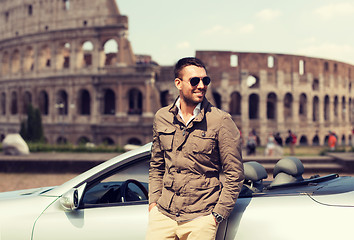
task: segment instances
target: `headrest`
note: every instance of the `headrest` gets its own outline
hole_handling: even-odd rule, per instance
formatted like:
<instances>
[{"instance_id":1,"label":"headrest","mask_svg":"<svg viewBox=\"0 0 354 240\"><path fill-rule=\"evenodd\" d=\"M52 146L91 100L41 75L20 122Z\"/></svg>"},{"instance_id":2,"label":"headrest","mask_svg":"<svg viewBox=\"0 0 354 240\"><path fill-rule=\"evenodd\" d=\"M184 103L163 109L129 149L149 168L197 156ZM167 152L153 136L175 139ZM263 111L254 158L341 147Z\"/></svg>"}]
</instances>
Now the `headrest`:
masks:
<instances>
[{"instance_id":1,"label":"headrest","mask_svg":"<svg viewBox=\"0 0 354 240\"><path fill-rule=\"evenodd\" d=\"M278 161L275 166L273 172L273 177L275 177L278 173L283 172L295 177L301 176L304 172L304 167L302 163L298 158L294 157L287 157Z\"/></svg>"},{"instance_id":2,"label":"headrest","mask_svg":"<svg viewBox=\"0 0 354 240\"><path fill-rule=\"evenodd\" d=\"M244 169L245 180L251 180L249 181L255 182L264 179L268 177L267 173L265 169L262 165L257 162L253 161L249 162L245 162L244 165L243 163Z\"/></svg>"}]
</instances>

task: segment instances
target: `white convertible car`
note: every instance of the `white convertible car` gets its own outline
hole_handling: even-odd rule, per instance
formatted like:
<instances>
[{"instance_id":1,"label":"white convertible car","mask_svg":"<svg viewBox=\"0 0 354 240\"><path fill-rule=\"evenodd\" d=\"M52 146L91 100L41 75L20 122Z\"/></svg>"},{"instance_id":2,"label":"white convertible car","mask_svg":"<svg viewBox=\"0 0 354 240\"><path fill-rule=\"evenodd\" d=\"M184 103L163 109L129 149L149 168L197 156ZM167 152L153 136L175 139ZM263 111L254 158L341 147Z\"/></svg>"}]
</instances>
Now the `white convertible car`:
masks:
<instances>
[{"instance_id":1,"label":"white convertible car","mask_svg":"<svg viewBox=\"0 0 354 240\"><path fill-rule=\"evenodd\" d=\"M76 177L60 186L28 190L0 193L0 240L32 239L37 240L73 239L97 240L120 239L135 240L144 239L148 217L147 185L148 179L148 164L150 156L151 143L141 148L128 152L110 160ZM350 177L340 177L336 174L321 177L317 176L305 180L301 176L304 170L302 163L296 158L289 157L280 160L274 167L274 180L270 182L261 181L268 177L265 169L256 162L244 163L246 179L244 186L233 212L230 217L219 226L217 239L238 240L252 240L267 239L271 240L304 239L353 239L354 201L354 179Z\"/></svg>"}]
</instances>

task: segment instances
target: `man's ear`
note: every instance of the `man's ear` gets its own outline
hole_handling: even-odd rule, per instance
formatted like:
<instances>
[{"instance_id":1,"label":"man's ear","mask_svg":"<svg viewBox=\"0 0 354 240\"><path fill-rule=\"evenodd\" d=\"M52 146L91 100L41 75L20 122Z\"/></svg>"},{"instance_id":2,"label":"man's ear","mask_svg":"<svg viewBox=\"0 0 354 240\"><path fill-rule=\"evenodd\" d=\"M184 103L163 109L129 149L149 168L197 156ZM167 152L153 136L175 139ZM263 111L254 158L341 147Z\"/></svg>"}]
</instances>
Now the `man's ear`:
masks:
<instances>
[{"instance_id":1,"label":"man's ear","mask_svg":"<svg viewBox=\"0 0 354 240\"><path fill-rule=\"evenodd\" d=\"M175 78L175 82L174 80L176 88L179 90L181 90L181 88L182 80L178 78Z\"/></svg>"}]
</instances>

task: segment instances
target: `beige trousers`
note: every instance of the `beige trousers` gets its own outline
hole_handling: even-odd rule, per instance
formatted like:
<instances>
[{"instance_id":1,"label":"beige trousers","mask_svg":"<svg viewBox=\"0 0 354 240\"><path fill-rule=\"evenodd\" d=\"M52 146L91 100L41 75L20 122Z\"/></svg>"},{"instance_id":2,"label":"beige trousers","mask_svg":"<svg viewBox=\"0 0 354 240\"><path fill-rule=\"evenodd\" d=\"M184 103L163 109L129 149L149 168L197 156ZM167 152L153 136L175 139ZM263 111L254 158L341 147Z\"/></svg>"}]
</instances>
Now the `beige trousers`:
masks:
<instances>
[{"instance_id":1,"label":"beige trousers","mask_svg":"<svg viewBox=\"0 0 354 240\"><path fill-rule=\"evenodd\" d=\"M206 216L199 217L190 221L182 222L177 222L159 212L158 207L153 207L149 214L149 221L148 228L146 236L146 240L165 240L169 239L174 240L215 240L215 238L218 226L215 221L213 216L210 214Z\"/></svg>"}]
</instances>

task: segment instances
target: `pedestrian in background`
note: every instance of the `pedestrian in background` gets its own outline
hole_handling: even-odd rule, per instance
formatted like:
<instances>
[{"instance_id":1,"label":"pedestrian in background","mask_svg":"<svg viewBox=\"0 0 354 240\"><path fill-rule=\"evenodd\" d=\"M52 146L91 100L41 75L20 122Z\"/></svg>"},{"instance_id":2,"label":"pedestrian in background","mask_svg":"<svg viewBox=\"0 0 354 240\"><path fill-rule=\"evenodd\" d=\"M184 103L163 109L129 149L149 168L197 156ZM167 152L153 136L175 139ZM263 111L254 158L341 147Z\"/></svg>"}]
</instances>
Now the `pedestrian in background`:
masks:
<instances>
[{"instance_id":1,"label":"pedestrian in background","mask_svg":"<svg viewBox=\"0 0 354 240\"><path fill-rule=\"evenodd\" d=\"M247 151L247 155L255 155L256 153L257 140L257 136L254 133L254 131L251 131L248 136L246 147Z\"/></svg>"},{"instance_id":2,"label":"pedestrian in background","mask_svg":"<svg viewBox=\"0 0 354 240\"><path fill-rule=\"evenodd\" d=\"M291 130L288 130L288 136L286 140L286 144L290 147L290 154L293 155L295 154L295 145L297 141L297 137L294 133L293 134Z\"/></svg>"},{"instance_id":3,"label":"pedestrian in background","mask_svg":"<svg viewBox=\"0 0 354 240\"><path fill-rule=\"evenodd\" d=\"M335 151L337 140L337 139L334 133L330 131L329 134L328 141L328 145L330 149L330 151Z\"/></svg>"}]
</instances>

